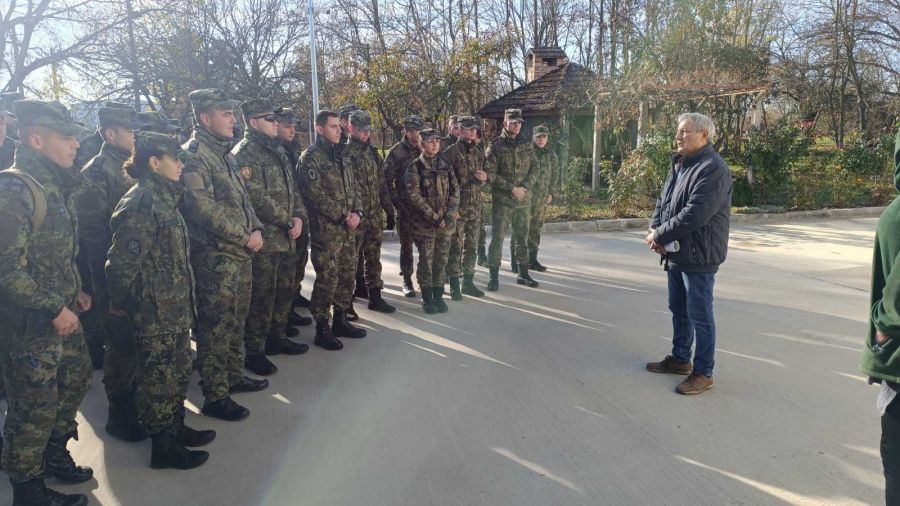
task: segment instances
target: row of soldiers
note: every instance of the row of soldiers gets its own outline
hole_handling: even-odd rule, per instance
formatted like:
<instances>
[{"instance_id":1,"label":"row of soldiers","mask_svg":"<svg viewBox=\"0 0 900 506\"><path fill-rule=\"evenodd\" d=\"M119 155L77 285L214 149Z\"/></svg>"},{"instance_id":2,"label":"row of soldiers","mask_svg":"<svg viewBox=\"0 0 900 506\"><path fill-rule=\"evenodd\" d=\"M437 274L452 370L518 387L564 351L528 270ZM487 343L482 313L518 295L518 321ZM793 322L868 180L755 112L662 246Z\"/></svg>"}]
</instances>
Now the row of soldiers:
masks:
<instances>
[{"instance_id":1,"label":"row of soldiers","mask_svg":"<svg viewBox=\"0 0 900 506\"><path fill-rule=\"evenodd\" d=\"M189 469L205 463L209 453L189 448L206 445L217 436L210 430L195 430L185 424L184 402L192 367L200 371L204 414L233 422L250 414L231 395L265 389L269 381L244 375L243 368L263 377L278 371L266 355L306 353L308 346L291 340L296 325L316 323L315 344L331 351L344 347L339 338L362 338L366 331L355 326L354 293L368 299L368 309L389 313L396 309L382 298L380 250L383 230L394 221L400 234L404 295L412 296L412 243L420 252L416 274L426 313L445 312L444 289L449 274L452 299L484 295L473 283L477 244L483 235L481 187L490 183L494 197L489 290L499 289L500 252L507 225L512 222L515 265L522 285L537 286L528 269L541 267L535 256L542 216L558 176L554 155L546 149L547 129L536 126L532 140L520 138L521 111L507 110L503 132L484 154L478 142L478 127L473 117L453 118L450 136L443 138L416 115L403 121L404 138L383 159L370 142L371 115L351 106L315 116L316 142L301 154L292 111L259 98L239 104L217 89L204 89L189 94L196 125L189 140L180 146L171 123L159 113L137 113L115 103L100 109L98 131L87 137L61 104L27 100L15 101L11 117L19 123L13 168L0 172L0 298L3 304L0 366L8 403L2 463L14 487L14 504L84 505L85 495L59 493L44 486L45 476L76 483L92 479L92 469L75 464L65 445L78 434L74 415L89 386L91 357L103 364L103 380L109 402L108 433L132 442L152 437L151 467ZM299 294L308 256L317 276L309 300ZM233 139L238 105L247 128L241 140ZM310 307L312 321L292 311L295 305ZM197 341L197 361L191 364L190 337ZM0 148L0 161L10 143L8 137ZM76 171L78 158L87 161Z\"/></svg>"}]
</instances>

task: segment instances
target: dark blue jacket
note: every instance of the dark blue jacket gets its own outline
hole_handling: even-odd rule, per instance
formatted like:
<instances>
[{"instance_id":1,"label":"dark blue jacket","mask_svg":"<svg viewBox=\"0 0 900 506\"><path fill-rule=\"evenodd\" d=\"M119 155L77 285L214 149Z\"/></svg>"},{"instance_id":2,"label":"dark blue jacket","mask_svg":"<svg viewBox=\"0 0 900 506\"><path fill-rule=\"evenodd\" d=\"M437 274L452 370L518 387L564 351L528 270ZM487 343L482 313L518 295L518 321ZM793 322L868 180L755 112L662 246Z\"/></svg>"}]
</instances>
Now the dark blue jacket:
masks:
<instances>
[{"instance_id":1,"label":"dark blue jacket","mask_svg":"<svg viewBox=\"0 0 900 506\"><path fill-rule=\"evenodd\" d=\"M662 245L678 240L680 248L678 252L668 253L666 259L670 270L689 272L716 272L726 258L729 236L732 193L732 178L730 169L710 143L695 154L688 156L676 155L673 159L673 167L666 180L651 220L655 240ZM683 165L676 177L676 166L680 160Z\"/></svg>"}]
</instances>

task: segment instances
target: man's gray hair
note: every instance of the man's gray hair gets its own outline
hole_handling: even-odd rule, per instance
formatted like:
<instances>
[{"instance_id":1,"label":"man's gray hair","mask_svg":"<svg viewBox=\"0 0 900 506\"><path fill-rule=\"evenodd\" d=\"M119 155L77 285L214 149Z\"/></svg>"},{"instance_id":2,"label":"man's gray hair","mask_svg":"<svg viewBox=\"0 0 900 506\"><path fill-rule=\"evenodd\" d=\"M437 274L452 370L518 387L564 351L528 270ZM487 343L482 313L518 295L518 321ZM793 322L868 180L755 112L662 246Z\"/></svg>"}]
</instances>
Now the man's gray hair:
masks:
<instances>
[{"instance_id":1,"label":"man's gray hair","mask_svg":"<svg viewBox=\"0 0 900 506\"><path fill-rule=\"evenodd\" d=\"M712 143L715 141L716 132L716 128L713 120L709 117L699 113L692 112L688 113L683 113L678 116L677 121L678 125L684 121L690 121L693 125L693 126L699 130L705 130L708 135L709 142Z\"/></svg>"}]
</instances>

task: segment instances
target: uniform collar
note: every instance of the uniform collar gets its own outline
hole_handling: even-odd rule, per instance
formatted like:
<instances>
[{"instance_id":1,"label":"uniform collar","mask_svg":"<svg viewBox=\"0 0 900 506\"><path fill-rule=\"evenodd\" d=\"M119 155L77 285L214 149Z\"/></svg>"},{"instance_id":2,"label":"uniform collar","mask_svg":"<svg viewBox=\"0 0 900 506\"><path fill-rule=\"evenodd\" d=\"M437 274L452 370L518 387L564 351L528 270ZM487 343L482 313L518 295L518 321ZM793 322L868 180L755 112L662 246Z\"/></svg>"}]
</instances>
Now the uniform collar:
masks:
<instances>
[{"instance_id":1,"label":"uniform collar","mask_svg":"<svg viewBox=\"0 0 900 506\"><path fill-rule=\"evenodd\" d=\"M181 199L185 189L181 181L172 181L149 169L140 179L140 184L147 187L157 195L164 201L174 207Z\"/></svg>"},{"instance_id":2,"label":"uniform collar","mask_svg":"<svg viewBox=\"0 0 900 506\"><path fill-rule=\"evenodd\" d=\"M41 184L52 184L62 188L72 188L78 186L80 182L80 173L73 168L65 169L57 165L48 158L36 150L22 143L17 146L15 157L15 167L33 177Z\"/></svg>"},{"instance_id":3,"label":"uniform collar","mask_svg":"<svg viewBox=\"0 0 900 506\"><path fill-rule=\"evenodd\" d=\"M121 165L123 165L127 159L131 156L131 152L125 149L118 147L107 142L104 142L101 146L100 155L111 158Z\"/></svg>"},{"instance_id":4,"label":"uniform collar","mask_svg":"<svg viewBox=\"0 0 900 506\"><path fill-rule=\"evenodd\" d=\"M245 131L244 138L248 140L262 145L270 149L275 150L283 144L279 138L272 138L255 129L249 128Z\"/></svg>"},{"instance_id":5,"label":"uniform collar","mask_svg":"<svg viewBox=\"0 0 900 506\"><path fill-rule=\"evenodd\" d=\"M233 139L225 139L210 132L201 126L198 125L194 127L193 137L209 147L220 156L225 156L230 150L233 143Z\"/></svg>"}]
</instances>

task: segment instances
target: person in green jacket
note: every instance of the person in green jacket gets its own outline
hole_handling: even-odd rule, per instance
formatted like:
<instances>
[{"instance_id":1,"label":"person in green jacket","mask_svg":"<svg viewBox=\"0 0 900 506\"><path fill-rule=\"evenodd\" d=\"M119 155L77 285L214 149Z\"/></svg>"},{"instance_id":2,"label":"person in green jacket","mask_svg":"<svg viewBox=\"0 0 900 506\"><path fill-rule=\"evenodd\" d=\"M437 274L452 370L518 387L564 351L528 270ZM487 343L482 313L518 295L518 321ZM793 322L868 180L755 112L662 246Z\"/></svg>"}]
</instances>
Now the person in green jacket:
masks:
<instances>
[{"instance_id":1,"label":"person in green jacket","mask_svg":"<svg viewBox=\"0 0 900 506\"><path fill-rule=\"evenodd\" d=\"M900 265L896 264L900 250L900 195L886 209L879 220L875 241L870 302L870 316L868 332L860 361L860 370L869 376L870 382L882 384L877 406L881 414L882 435L881 440L881 454L886 484L886 505L900 504L900 404L896 400L896 394L900 387ZM895 141L895 168L894 177L895 187L900 191L900 130Z\"/></svg>"}]
</instances>

